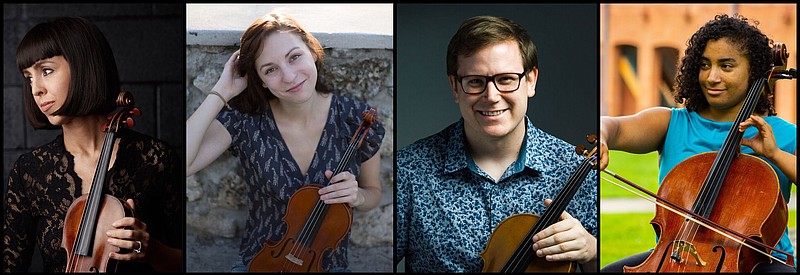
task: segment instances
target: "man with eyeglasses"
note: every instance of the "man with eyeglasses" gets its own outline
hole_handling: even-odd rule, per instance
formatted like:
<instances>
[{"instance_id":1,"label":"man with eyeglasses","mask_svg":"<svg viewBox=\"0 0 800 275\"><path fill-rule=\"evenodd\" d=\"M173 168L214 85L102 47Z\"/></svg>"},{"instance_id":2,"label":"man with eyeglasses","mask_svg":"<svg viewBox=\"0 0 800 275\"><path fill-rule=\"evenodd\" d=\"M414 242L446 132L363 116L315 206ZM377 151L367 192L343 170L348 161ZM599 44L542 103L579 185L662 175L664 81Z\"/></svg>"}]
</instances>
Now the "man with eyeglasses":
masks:
<instances>
[{"instance_id":1,"label":"man with eyeglasses","mask_svg":"<svg viewBox=\"0 0 800 275\"><path fill-rule=\"evenodd\" d=\"M480 255L492 233L499 223L514 214L527 213L541 215L554 197L582 161L582 156L575 154L574 146L535 127L526 115L528 99L534 96L538 73L536 48L526 31L518 24L505 18L489 16L476 16L465 21L450 41L447 51L447 73L454 98L459 107L462 118L436 134L417 141L399 150L397 155L396 202L396 263L405 258L407 272L480 272L484 264ZM591 171L557 222L541 231L532 238L532 247L538 257L546 257L547 261L576 261L584 272L597 271L597 173Z\"/></svg>"}]
</instances>

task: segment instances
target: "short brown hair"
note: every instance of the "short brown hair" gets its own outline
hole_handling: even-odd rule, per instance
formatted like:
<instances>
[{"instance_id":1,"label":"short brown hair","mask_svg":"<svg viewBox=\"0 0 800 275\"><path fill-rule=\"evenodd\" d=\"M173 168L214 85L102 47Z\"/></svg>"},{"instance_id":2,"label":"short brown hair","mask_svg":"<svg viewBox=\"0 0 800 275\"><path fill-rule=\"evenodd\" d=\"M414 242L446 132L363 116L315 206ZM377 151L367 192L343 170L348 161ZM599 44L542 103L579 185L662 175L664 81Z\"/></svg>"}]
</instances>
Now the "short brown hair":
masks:
<instances>
[{"instance_id":1,"label":"short brown hair","mask_svg":"<svg viewBox=\"0 0 800 275\"><path fill-rule=\"evenodd\" d=\"M69 87L64 106L55 111L52 115L79 116L98 114L105 115L113 111L116 107L115 101L120 89L119 78L116 64L112 50L105 37L98 27L87 20L79 17L62 17L49 22L41 23L35 26L25 35L17 49L16 60L20 72L30 67L38 61L56 56L63 56L69 65L71 74ZM23 101L26 116L35 128L60 128L51 124L39 109L33 98L31 85L24 85Z\"/></svg>"},{"instance_id":2,"label":"short brown hair","mask_svg":"<svg viewBox=\"0 0 800 275\"><path fill-rule=\"evenodd\" d=\"M485 47L489 45L506 41L516 41L519 46L522 55L523 69L527 72L538 67L538 60L536 47L526 30L520 25L507 18L491 16L478 16L465 20L451 39L447 49L447 55L446 59L448 76L456 76L458 68L458 56L470 56Z\"/></svg>"},{"instance_id":3,"label":"short brown hair","mask_svg":"<svg viewBox=\"0 0 800 275\"><path fill-rule=\"evenodd\" d=\"M268 88L264 88L256 68L255 62L260 52L264 39L271 34L277 32L295 33L301 38L316 57L315 65L318 72L318 78L315 89L322 93L330 93L330 91L319 79L324 57L324 51L319 41L297 23L294 19L279 11L274 11L254 21L243 34L240 41L240 50L237 68L241 76L247 75L247 88L229 102L231 106L244 113L258 114L265 111L269 100L276 97Z\"/></svg>"}]
</instances>

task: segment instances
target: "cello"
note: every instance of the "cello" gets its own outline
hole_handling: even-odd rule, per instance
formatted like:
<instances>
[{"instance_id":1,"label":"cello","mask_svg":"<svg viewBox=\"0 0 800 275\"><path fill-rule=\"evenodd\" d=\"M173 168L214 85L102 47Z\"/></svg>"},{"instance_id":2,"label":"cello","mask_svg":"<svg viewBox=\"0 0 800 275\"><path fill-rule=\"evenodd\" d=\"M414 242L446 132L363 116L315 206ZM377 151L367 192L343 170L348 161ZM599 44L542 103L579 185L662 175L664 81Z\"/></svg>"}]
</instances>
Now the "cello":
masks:
<instances>
[{"instance_id":1,"label":"cello","mask_svg":"<svg viewBox=\"0 0 800 275\"><path fill-rule=\"evenodd\" d=\"M89 193L79 197L72 202L66 214L61 246L67 251L67 263L66 272L117 272L121 266L120 262L109 258L109 253L117 251L117 247L108 243L105 232L114 228L110 225L121 218L134 216L133 210L120 199L105 193L106 174L108 170L115 142L115 136L121 127L134 127L132 116L141 116L139 109L133 106L134 102L131 94L123 91L118 96L116 103L120 108L108 116L103 126L105 137L100 156ZM123 248L119 253L126 253L131 251Z\"/></svg>"},{"instance_id":2,"label":"cello","mask_svg":"<svg viewBox=\"0 0 800 275\"><path fill-rule=\"evenodd\" d=\"M325 251L335 250L349 231L352 221L352 211L349 205L344 203L326 204L319 199L319 191L323 186L315 183L311 183L298 189L291 197L288 203L286 213L282 219L287 225L287 229L280 241L276 242L268 240L248 265L248 272L322 272L322 261ZM342 172L349 166L352 159L368 134L371 126L377 121L375 108L371 108L362 114L363 120L350 140L343 157L339 162L332 175L336 175Z\"/></svg>"},{"instance_id":3,"label":"cello","mask_svg":"<svg viewBox=\"0 0 800 275\"><path fill-rule=\"evenodd\" d=\"M588 152L583 145L579 145L575 147L577 154L586 156L575 172L571 174L564 186L540 218L538 215L526 213L516 214L504 219L495 229L487 243L485 250L481 254L484 263L482 272L511 272L515 273L526 272L574 272L576 268L575 262L566 261L558 262L547 262L544 257L537 257L532 247L532 237L536 234L558 221L561 214L566 208L588 174L597 164L596 147ZM596 144L597 140L596 135L590 135L586 137L589 143Z\"/></svg>"},{"instance_id":4,"label":"cello","mask_svg":"<svg viewBox=\"0 0 800 275\"><path fill-rule=\"evenodd\" d=\"M625 272L751 272L757 264L775 259L769 252L774 251L788 255L787 266L792 258L789 254L772 248L779 241L786 226L788 214L787 206L779 188L777 174L767 162L755 156L742 154L740 144L743 134L737 126L752 114L763 89L771 89L777 79L790 79L796 77L795 69L785 70L788 54L784 44L776 42L773 46L773 67L754 82L748 91L742 107L719 151L701 153L688 158L676 165L665 177L658 190L655 216L651 221L658 237L658 243L648 258L640 265L634 267L624 266ZM735 211L732 206L748 211Z\"/></svg>"}]
</instances>

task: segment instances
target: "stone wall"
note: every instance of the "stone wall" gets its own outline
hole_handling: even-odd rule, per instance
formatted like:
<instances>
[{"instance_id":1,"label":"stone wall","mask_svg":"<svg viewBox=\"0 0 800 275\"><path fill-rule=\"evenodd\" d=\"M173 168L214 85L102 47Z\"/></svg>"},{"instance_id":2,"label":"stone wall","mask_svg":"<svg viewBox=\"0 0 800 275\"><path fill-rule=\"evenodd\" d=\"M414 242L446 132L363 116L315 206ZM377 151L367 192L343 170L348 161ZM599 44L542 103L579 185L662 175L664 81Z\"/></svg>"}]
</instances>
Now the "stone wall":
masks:
<instances>
[{"instance_id":1,"label":"stone wall","mask_svg":"<svg viewBox=\"0 0 800 275\"><path fill-rule=\"evenodd\" d=\"M326 70L320 72L320 78L333 89L343 91L343 94L360 100L369 104L378 110L378 117L387 130L379 152L381 156L381 181L383 193L379 205L368 212L354 211L354 219L351 229L351 242L356 245L365 246L384 246L393 244L393 153L393 111L393 49L325 48L326 55L324 63ZM247 188L241 177L243 171L238 162L229 152L225 152L220 158L203 170L188 178L186 183L187 205L187 225L193 226L215 235L228 238L240 238L245 224L247 205L246 196ZM217 81L225 63L237 46L186 45L186 119L190 116L203 100Z\"/></svg>"}]
</instances>

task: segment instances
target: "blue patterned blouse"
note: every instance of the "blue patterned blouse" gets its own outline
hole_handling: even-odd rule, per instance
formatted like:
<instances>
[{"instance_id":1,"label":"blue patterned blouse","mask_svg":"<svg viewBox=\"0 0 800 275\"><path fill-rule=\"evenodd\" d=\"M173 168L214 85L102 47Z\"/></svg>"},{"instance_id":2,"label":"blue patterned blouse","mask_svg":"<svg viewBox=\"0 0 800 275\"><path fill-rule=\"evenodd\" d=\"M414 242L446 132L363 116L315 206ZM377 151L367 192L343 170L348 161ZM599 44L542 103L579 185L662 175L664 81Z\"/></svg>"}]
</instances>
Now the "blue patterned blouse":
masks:
<instances>
[{"instance_id":1,"label":"blue patterned blouse","mask_svg":"<svg viewBox=\"0 0 800 275\"><path fill-rule=\"evenodd\" d=\"M223 109L216 118L226 127L232 138L231 150L233 155L239 159L244 171L243 177L248 187L249 213L240 247L240 256L248 264L261 249L267 240L279 242L287 228L282 219L286 212L289 199L299 188L312 183L327 185L327 180L324 176L325 170L335 170L351 138L363 119L362 112L369 109L368 105L344 96L330 94L333 96L326 124L314 156L306 175L302 175L279 131L270 107L261 115L245 114L233 109ZM378 151L384 135L383 125L376 120L362 146L358 155L354 156L348 170L358 178L361 163L366 161ZM348 231L338 249L324 257L321 267L326 271L332 268L340 269L348 267L347 250L350 235Z\"/></svg>"},{"instance_id":2,"label":"blue patterned blouse","mask_svg":"<svg viewBox=\"0 0 800 275\"><path fill-rule=\"evenodd\" d=\"M480 255L495 227L510 215L522 213L544 214L544 198L554 199L563 186L585 157L575 154L575 146L535 128L526 116L526 138L517 160L511 164L497 182L478 167L466 153L463 118L436 134L420 140L398 151L397 158L397 197L395 261L405 260L410 272L480 272L483 265ZM592 170L565 210L579 220L589 233L597 237L597 171Z\"/></svg>"}]
</instances>

